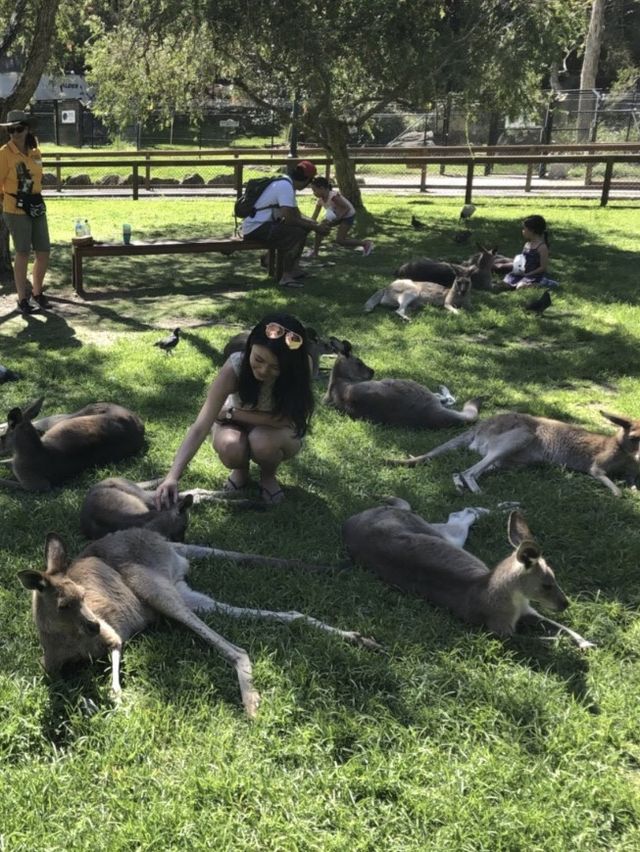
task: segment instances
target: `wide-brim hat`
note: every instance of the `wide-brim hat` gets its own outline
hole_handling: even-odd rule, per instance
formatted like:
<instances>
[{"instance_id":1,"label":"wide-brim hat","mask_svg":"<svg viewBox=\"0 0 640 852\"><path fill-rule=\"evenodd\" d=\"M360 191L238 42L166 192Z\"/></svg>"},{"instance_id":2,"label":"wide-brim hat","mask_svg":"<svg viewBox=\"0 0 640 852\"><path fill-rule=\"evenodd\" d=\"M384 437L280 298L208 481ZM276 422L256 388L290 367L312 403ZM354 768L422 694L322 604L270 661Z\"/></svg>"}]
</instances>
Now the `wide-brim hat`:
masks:
<instances>
[{"instance_id":1,"label":"wide-brim hat","mask_svg":"<svg viewBox=\"0 0 640 852\"><path fill-rule=\"evenodd\" d=\"M6 121L0 123L0 127L6 127L21 123L31 126L35 122L36 118L33 114L28 113L22 110L10 110L7 114Z\"/></svg>"}]
</instances>

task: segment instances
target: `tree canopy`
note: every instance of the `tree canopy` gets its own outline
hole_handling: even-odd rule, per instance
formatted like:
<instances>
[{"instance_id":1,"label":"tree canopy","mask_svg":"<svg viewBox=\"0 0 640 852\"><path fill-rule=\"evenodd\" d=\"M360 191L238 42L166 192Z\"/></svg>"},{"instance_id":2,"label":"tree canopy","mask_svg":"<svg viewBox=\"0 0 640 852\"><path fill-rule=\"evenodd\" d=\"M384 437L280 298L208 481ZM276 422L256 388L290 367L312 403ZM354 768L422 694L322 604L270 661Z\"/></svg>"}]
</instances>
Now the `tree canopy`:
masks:
<instances>
[{"instance_id":1,"label":"tree canopy","mask_svg":"<svg viewBox=\"0 0 640 852\"><path fill-rule=\"evenodd\" d=\"M226 75L256 103L268 106L287 118L291 98L297 94L303 105L299 122L334 155L339 186L357 203L361 200L346 154L350 128L361 128L372 115L394 102L419 106L450 91L463 92L469 102L510 113L519 113L539 96L540 85L552 61L560 61L584 33L580 14L585 0L437 0L422 4L407 0L300 0L253 0L244 4L234 0L147 0L123 7L116 26L103 26L88 54L92 80L99 86L95 109L109 124L121 126L155 111L168 119L178 109L197 113L216 76Z\"/></svg>"}]
</instances>

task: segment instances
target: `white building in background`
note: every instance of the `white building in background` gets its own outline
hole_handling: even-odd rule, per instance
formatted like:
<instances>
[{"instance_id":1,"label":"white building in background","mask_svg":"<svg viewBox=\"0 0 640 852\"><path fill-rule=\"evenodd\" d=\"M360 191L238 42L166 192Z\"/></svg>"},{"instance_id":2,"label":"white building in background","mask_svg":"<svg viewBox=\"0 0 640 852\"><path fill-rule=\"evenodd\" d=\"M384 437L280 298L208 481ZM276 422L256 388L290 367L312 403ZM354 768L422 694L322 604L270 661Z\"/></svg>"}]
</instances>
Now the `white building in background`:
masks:
<instances>
[{"instance_id":1,"label":"white building in background","mask_svg":"<svg viewBox=\"0 0 640 852\"><path fill-rule=\"evenodd\" d=\"M69 75L46 75L42 76L31 101L35 102L42 101L55 101L71 99L76 99L86 106L91 100L91 95L83 75L67 74ZM7 98L14 89L19 79L19 72L13 71L0 73L0 98Z\"/></svg>"}]
</instances>

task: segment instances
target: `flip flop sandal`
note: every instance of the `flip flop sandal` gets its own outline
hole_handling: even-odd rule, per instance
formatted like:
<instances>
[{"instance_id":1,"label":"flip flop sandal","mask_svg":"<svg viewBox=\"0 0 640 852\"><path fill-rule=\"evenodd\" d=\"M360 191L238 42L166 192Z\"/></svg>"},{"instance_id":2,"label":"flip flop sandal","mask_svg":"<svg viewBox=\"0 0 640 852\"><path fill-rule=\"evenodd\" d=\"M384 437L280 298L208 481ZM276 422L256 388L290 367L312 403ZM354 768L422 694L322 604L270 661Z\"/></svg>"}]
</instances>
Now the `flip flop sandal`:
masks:
<instances>
[{"instance_id":1,"label":"flip flop sandal","mask_svg":"<svg viewBox=\"0 0 640 852\"><path fill-rule=\"evenodd\" d=\"M285 495L283 489L279 487L275 492L271 492L263 486L259 486L259 491L263 501L268 504L272 505L276 505L280 503L285 499Z\"/></svg>"},{"instance_id":2,"label":"flip flop sandal","mask_svg":"<svg viewBox=\"0 0 640 852\"><path fill-rule=\"evenodd\" d=\"M230 492L242 491L246 488L247 484L239 485L234 482L229 475L223 486L223 491Z\"/></svg>"}]
</instances>

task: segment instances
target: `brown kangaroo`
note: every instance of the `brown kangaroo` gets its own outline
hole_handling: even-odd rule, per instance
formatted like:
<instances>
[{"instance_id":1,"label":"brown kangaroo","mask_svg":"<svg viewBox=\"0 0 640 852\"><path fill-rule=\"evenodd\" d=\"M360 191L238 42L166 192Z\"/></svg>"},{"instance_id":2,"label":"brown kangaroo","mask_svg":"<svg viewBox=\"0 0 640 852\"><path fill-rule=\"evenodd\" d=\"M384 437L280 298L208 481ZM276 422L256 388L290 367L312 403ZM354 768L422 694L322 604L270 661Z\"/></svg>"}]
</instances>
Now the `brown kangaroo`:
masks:
<instances>
[{"instance_id":1,"label":"brown kangaroo","mask_svg":"<svg viewBox=\"0 0 640 852\"><path fill-rule=\"evenodd\" d=\"M621 490L612 482L611 476L623 478L629 485L635 485L640 473L640 421L600 411L605 418L620 427L616 435L593 433L581 427L556 420L513 412L496 415L481 422L471 429L424 454L402 460L388 460L387 464L410 466L421 464L450 450L468 448L481 453L483 459L461 473L454 475L454 482L460 490L467 488L477 494L480 490L477 479L487 470L544 463L556 464L577 471L587 473L607 487L616 497L621 496Z\"/></svg>"},{"instance_id":2,"label":"brown kangaroo","mask_svg":"<svg viewBox=\"0 0 640 852\"><path fill-rule=\"evenodd\" d=\"M107 415L118 406L108 403L99 402L90 404L72 413L60 413L35 419L40 412L44 401L44 397L40 397L21 407L23 416L28 418L39 434L43 434L54 426L63 421L79 417L93 415ZM8 423L0 424L0 457L13 454L13 440L14 434L10 429Z\"/></svg>"},{"instance_id":3,"label":"brown kangaroo","mask_svg":"<svg viewBox=\"0 0 640 852\"><path fill-rule=\"evenodd\" d=\"M53 532L47 536L45 548L46 568L44 572L29 570L19 572L18 576L23 586L33 592L33 615L44 653L43 664L48 674L56 674L66 662L98 658L109 651L112 665L112 691L116 696L121 692L120 667L123 642L149 625L161 614L189 628L217 650L233 667L238 677L243 703L248 715L254 717L261 697L253 685L251 662L245 650L231 643L207 626L193 611L219 612L237 618L245 617L290 623L300 621L364 647L379 648L376 643L353 631L342 630L297 612L278 612L229 606L191 589L187 584L188 556L215 555L221 553L212 549L171 543L155 532L144 529L129 529L108 535L90 544L69 565L63 543Z\"/></svg>"},{"instance_id":4,"label":"brown kangaroo","mask_svg":"<svg viewBox=\"0 0 640 852\"><path fill-rule=\"evenodd\" d=\"M345 350L345 354L338 357L332 370L324 402L344 412L354 419L365 419L377 423L414 428L439 428L473 422L477 419L480 406L480 398L466 401L461 412L443 406L444 394L436 394L413 380L387 379L372 381L374 371L360 359L352 355L350 343Z\"/></svg>"},{"instance_id":5,"label":"brown kangaroo","mask_svg":"<svg viewBox=\"0 0 640 852\"><path fill-rule=\"evenodd\" d=\"M496 249L488 249L478 244L480 254L473 257L473 262L455 263L427 258L415 259L400 266L396 271L396 275L400 278L407 278L417 281L431 281L447 287L451 287L456 277L461 276L470 277L472 288L482 290L492 290L492 274Z\"/></svg>"},{"instance_id":6,"label":"brown kangaroo","mask_svg":"<svg viewBox=\"0 0 640 852\"><path fill-rule=\"evenodd\" d=\"M385 582L421 596L433 604L450 610L459 618L472 624L484 625L500 636L512 635L520 618L530 616L547 623L570 636L580 648L594 647L591 643L570 629L542 616L529 604L532 600L561 612L570 604L558 585L552 570L546 562L522 515L515 510L509 516L508 537L515 551L491 570L480 560L463 550L470 526L486 509L468 508L450 515L446 524L431 524L414 512L406 501L393 497L387 505L366 510L349 518L343 525L343 538L347 549L354 561L371 570Z\"/></svg>"},{"instance_id":7,"label":"brown kangaroo","mask_svg":"<svg viewBox=\"0 0 640 852\"><path fill-rule=\"evenodd\" d=\"M428 280L414 280L407 278L396 279L391 284L375 293L365 304L364 312L372 312L377 305L396 307L396 313L405 321L411 320L406 311L411 307L421 307L426 304L442 307L452 313L459 313L459 308L468 308L470 304L471 281L468 276L458 275L448 288Z\"/></svg>"},{"instance_id":8,"label":"brown kangaroo","mask_svg":"<svg viewBox=\"0 0 640 852\"><path fill-rule=\"evenodd\" d=\"M12 409L8 415L8 427L13 455L11 465L17 481L1 479L0 485L27 490L46 490L71 478L88 468L122 460L138 452L144 445L144 425L136 414L120 406L112 404L100 404L100 411L63 420L55 424L41 436L31 422L30 417L18 408Z\"/></svg>"}]
</instances>

